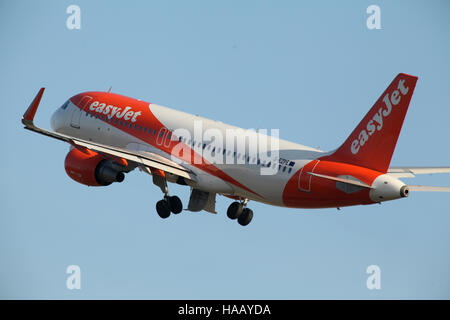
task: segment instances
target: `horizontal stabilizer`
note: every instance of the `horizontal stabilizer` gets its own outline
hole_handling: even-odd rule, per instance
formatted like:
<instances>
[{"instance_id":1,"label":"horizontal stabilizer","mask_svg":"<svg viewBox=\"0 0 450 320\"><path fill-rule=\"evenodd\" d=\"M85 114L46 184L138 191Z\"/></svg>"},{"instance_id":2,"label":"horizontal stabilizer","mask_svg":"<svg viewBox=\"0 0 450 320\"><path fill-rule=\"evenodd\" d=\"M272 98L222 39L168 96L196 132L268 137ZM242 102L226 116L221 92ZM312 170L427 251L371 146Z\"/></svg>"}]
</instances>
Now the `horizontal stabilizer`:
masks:
<instances>
[{"instance_id":1,"label":"horizontal stabilizer","mask_svg":"<svg viewBox=\"0 0 450 320\"><path fill-rule=\"evenodd\" d=\"M446 173L450 173L450 167L390 167L388 171L388 174L395 177L400 178L411 178L416 176L414 175L423 174L427 174Z\"/></svg>"},{"instance_id":2,"label":"horizontal stabilizer","mask_svg":"<svg viewBox=\"0 0 450 320\"><path fill-rule=\"evenodd\" d=\"M413 185L408 185L409 190L412 191L431 192L450 192L450 187L431 186Z\"/></svg>"},{"instance_id":3,"label":"horizontal stabilizer","mask_svg":"<svg viewBox=\"0 0 450 320\"><path fill-rule=\"evenodd\" d=\"M308 174L313 176L326 179L344 183L361 187L372 189L372 187L364 183L357 180L339 177L335 177L326 175L319 174L311 172L308 172Z\"/></svg>"}]
</instances>

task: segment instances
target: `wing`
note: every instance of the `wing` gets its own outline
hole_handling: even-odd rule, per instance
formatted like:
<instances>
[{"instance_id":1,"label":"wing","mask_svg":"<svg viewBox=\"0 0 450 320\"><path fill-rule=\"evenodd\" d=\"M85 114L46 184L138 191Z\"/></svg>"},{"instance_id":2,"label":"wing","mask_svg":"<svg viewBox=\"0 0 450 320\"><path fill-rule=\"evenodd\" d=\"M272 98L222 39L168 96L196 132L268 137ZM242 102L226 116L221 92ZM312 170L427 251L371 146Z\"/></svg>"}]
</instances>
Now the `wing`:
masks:
<instances>
[{"instance_id":1,"label":"wing","mask_svg":"<svg viewBox=\"0 0 450 320\"><path fill-rule=\"evenodd\" d=\"M92 142L47 130L35 126L33 120L41 99L44 92L45 88L41 88L29 107L23 115L22 122L25 126L26 129L66 142L74 146L78 146L87 148L102 154L114 157L119 157L135 163L140 166L148 169L152 168L157 169L191 180L196 181L195 175L193 172L179 164L169 159L150 152L140 152Z\"/></svg>"},{"instance_id":2,"label":"wing","mask_svg":"<svg viewBox=\"0 0 450 320\"><path fill-rule=\"evenodd\" d=\"M425 174L448 173L450 173L450 167L390 167L387 172L388 174L398 178L411 178L416 176L414 175Z\"/></svg>"}]
</instances>

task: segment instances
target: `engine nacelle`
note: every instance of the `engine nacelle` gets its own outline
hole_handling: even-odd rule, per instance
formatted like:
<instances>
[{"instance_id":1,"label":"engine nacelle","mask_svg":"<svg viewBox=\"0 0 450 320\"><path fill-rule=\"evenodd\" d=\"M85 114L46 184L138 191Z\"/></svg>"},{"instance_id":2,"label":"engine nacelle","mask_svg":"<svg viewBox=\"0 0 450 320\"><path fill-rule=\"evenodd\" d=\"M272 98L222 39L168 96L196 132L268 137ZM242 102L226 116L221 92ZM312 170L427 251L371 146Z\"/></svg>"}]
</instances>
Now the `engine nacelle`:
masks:
<instances>
[{"instance_id":1,"label":"engine nacelle","mask_svg":"<svg viewBox=\"0 0 450 320\"><path fill-rule=\"evenodd\" d=\"M79 183L89 186L107 186L114 182L122 182L124 179L124 173L120 170L120 166L112 161L107 159L103 156L91 150L87 149L81 150L74 148L67 155L65 159L65 170L69 177Z\"/></svg>"}]
</instances>

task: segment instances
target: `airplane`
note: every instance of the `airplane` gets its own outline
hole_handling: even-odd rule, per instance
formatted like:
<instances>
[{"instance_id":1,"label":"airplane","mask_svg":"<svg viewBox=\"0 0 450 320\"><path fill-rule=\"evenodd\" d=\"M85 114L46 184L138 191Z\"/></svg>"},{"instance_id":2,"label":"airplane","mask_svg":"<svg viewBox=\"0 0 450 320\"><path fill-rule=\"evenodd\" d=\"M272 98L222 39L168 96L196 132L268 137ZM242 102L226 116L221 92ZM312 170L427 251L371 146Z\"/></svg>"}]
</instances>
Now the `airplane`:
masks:
<instances>
[{"instance_id":1,"label":"airplane","mask_svg":"<svg viewBox=\"0 0 450 320\"><path fill-rule=\"evenodd\" d=\"M410 191L437 191L450 192L450 187L442 187L407 185L398 178L411 178L418 174L450 173L450 167L389 167L391 160L418 78L409 74L399 73L340 147L331 151L324 151L284 140L254 130L244 129L158 105L110 92L96 91L80 93L72 97L53 113L51 120L52 131L35 126L33 120L45 89L41 88L23 116L22 121L26 129L69 143L71 148L65 158L65 170L69 177L79 183L89 186L105 186L124 180L125 174L136 168L151 175L154 184L160 188L164 198L156 203L156 214L165 219L184 210L180 198L169 194L168 182L189 186L191 190L187 210L197 212L203 210L214 214L217 193L233 200L227 210L227 216L244 227L253 220L253 212L247 205L250 200L275 206L295 208L339 208L349 206L373 204L408 197ZM222 140L231 131L236 139L243 138L237 145ZM216 133L205 136L207 130ZM255 141L264 147L254 147ZM195 132L200 125L203 131Z\"/></svg>"}]
</instances>

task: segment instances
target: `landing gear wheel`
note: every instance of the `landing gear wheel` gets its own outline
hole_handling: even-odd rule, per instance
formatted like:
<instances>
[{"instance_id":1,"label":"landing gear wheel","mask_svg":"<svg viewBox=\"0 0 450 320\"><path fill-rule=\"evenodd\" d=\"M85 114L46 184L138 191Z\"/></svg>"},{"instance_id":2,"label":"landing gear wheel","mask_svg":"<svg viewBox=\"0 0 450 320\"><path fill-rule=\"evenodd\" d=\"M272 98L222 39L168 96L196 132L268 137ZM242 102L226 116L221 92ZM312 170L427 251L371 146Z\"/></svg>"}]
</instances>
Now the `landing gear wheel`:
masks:
<instances>
[{"instance_id":1,"label":"landing gear wheel","mask_svg":"<svg viewBox=\"0 0 450 320\"><path fill-rule=\"evenodd\" d=\"M253 217L253 212L252 210L248 208L244 208L242 211L242 213L239 217L238 219L238 223L243 226L247 226L251 221Z\"/></svg>"},{"instance_id":2,"label":"landing gear wheel","mask_svg":"<svg viewBox=\"0 0 450 320\"><path fill-rule=\"evenodd\" d=\"M182 203L179 197L176 196L172 196L168 198L168 202L170 209L171 212L175 214L179 214L182 210L183 208Z\"/></svg>"},{"instance_id":3,"label":"landing gear wheel","mask_svg":"<svg viewBox=\"0 0 450 320\"><path fill-rule=\"evenodd\" d=\"M243 211L243 205L240 203L236 201L237 202L234 202L228 207L227 212L227 216L231 219L233 220L239 218L241 215Z\"/></svg>"},{"instance_id":4,"label":"landing gear wheel","mask_svg":"<svg viewBox=\"0 0 450 320\"><path fill-rule=\"evenodd\" d=\"M164 219L168 218L170 215L170 210L169 203L165 200L161 200L156 203L156 210L159 216Z\"/></svg>"}]
</instances>

